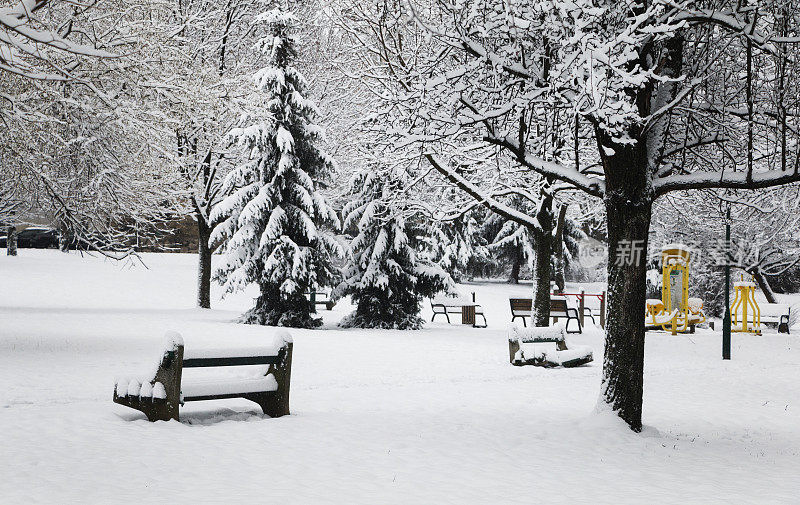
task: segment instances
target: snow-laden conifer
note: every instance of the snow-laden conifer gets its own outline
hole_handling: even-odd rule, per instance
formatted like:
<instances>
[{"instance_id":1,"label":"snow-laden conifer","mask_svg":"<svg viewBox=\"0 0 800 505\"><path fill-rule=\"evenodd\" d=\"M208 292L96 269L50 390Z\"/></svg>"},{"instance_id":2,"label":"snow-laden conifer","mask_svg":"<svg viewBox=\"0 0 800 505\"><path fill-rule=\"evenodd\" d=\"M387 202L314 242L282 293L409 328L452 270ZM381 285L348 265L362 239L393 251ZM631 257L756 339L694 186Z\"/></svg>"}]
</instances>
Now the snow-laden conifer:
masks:
<instances>
[{"instance_id":1,"label":"snow-laden conifer","mask_svg":"<svg viewBox=\"0 0 800 505\"><path fill-rule=\"evenodd\" d=\"M248 151L248 160L230 172L223 181L224 199L213 209L211 219L221 223L214 231L210 242L224 244L225 259L215 273L215 277L224 287L226 293L237 291L252 283L259 284L260 294L253 308L241 317L244 323L301 327L318 326L322 321L312 317L313 308L304 293L313 287L332 285L337 273L332 263L332 255L339 253L338 243L322 227L339 225L337 216L320 192L320 184L330 177L334 161L318 147L323 137L322 129L313 122L317 106L306 97L307 87L305 79L291 64L296 56L292 14L273 10L258 16L256 21L267 33L258 43L269 64L255 73L254 78L259 93L263 94L264 118L243 117L238 128L232 130L229 136Z\"/></svg>"},{"instance_id":2,"label":"snow-laden conifer","mask_svg":"<svg viewBox=\"0 0 800 505\"><path fill-rule=\"evenodd\" d=\"M419 317L420 303L423 297L430 297L438 292L452 287L452 281L446 273L436 265L417 256L414 246L413 226L404 219L402 205L390 204L389 199L402 188L401 179L390 174L380 174L370 169L357 174L351 182L354 196L344 209L344 229L353 233L343 280L334 292L335 296L350 295L356 307L355 311L340 322L342 327L419 329L424 321Z\"/></svg>"}]
</instances>

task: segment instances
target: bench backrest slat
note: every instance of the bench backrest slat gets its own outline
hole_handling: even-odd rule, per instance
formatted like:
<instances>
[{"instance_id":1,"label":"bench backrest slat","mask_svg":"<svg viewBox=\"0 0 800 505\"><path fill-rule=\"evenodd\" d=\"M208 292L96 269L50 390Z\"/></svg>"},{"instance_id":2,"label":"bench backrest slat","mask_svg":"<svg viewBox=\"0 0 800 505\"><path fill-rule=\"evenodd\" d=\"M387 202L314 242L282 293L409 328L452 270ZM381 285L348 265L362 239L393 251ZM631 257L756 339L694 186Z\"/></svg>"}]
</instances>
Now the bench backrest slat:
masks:
<instances>
[{"instance_id":1,"label":"bench backrest slat","mask_svg":"<svg viewBox=\"0 0 800 505\"><path fill-rule=\"evenodd\" d=\"M509 299L512 310L527 311L532 311L532 299L526 298L520 299L513 298Z\"/></svg>"},{"instance_id":2,"label":"bench backrest slat","mask_svg":"<svg viewBox=\"0 0 800 505\"><path fill-rule=\"evenodd\" d=\"M532 311L532 299L526 298L521 299L513 298L509 299L512 312L513 311ZM550 312L566 315L568 306L566 300L562 298L551 298L550 303Z\"/></svg>"},{"instance_id":3,"label":"bench backrest slat","mask_svg":"<svg viewBox=\"0 0 800 505\"><path fill-rule=\"evenodd\" d=\"M238 366L253 365L279 364L279 356L274 355L272 356L254 356L232 357L219 357L191 358L183 360L183 368L210 367Z\"/></svg>"},{"instance_id":4,"label":"bench backrest slat","mask_svg":"<svg viewBox=\"0 0 800 505\"><path fill-rule=\"evenodd\" d=\"M566 313L567 309L567 303L565 299L557 298L550 298L550 312Z\"/></svg>"}]
</instances>

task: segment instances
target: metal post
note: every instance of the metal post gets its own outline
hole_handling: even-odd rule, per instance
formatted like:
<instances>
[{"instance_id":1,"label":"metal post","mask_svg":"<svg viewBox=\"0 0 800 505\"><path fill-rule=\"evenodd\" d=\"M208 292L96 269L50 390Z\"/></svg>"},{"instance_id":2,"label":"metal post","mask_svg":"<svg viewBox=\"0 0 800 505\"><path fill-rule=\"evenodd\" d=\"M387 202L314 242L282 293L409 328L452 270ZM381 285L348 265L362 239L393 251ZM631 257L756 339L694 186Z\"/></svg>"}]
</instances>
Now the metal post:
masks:
<instances>
[{"instance_id":1,"label":"metal post","mask_svg":"<svg viewBox=\"0 0 800 505\"><path fill-rule=\"evenodd\" d=\"M722 342L722 352L723 360L731 360L731 325L730 302L729 294L730 276L730 260L729 262L731 232L730 227L730 206L728 206L726 217L726 231L725 254L725 282L724 286L725 294L725 309L723 321Z\"/></svg>"},{"instance_id":2,"label":"metal post","mask_svg":"<svg viewBox=\"0 0 800 505\"><path fill-rule=\"evenodd\" d=\"M585 298L585 292L584 288L581 288L579 294L579 319L581 328L585 325L584 320Z\"/></svg>"}]
</instances>

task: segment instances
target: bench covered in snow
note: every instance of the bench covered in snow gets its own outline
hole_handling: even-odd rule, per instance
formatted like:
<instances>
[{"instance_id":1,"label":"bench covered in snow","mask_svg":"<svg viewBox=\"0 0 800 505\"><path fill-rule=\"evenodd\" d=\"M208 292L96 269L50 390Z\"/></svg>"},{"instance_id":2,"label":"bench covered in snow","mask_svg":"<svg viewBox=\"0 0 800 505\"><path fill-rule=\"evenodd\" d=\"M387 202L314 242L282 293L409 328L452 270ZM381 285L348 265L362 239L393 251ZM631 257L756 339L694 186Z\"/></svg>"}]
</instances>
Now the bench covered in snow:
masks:
<instances>
[{"instance_id":1,"label":"bench covered in snow","mask_svg":"<svg viewBox=\"0 0 800 505\"><path fill-rule=\"evenodd\" d=\"M473 298L462 296L453 297L451 296L438 296L430 300L432 313L432 323L437 315L444 315L448 323L451 323L449 314L456 314L461 315L462 324L471 324L476 327L487 327L487 322L481 306L475 302L473 293ZM477 315L483 319L483 326L477 325Z\"/></svg>"},{"instance_id":2,"label":"bench covered in snow","mask_svg":"<svg viewBox=\"0 0 800 505\"><path fill-rule=\"evenodd\" d=\"M175 332L167 332L168 343L155 372L148 377L117 380L113 398L114 402L142 411L150 421L179 419L179 405L192 401L238 398L243 398L257 403L268 416L277 417L289 414L289 395L292 353L292 340L287 331L280 331L271 345L257 348L237 349L215 349L211 350L193 349L186 350L181 336ZM247 376L182 380L183 368L231 367L261 365L256 373Z\"/></svg>"},{"instance_id":3,"label":"bench covered in snow","mask_svg":"<svg viewBox=\"0 0 800 505\"><path fill-rule=\"evenodd\" d=\"M511 364L518 366L527 365L550 367L576 367L593 361L593 350L587 346L567 346L565 327L560 325L545 327L521 328L512 323L508 336L509 356Z\"/></svg>"},{"instance_id":4,"label":"bench covered in snow","mask_svg":"<svg viewBox=\"0 0 800 505\"><path fill-rule=\"evenodd\" d=\"M577 331L567 331L567 333L582 333L582 328L578 312L576 308L570 307L567 304L566 298L562 296L551 296L550 301L550 312L549 317L554 319L554 323L560 317L567 319L566 326L568 327L571 320L574 320L577 325ZM509 298L512 317L512 324L516 318L522 318L523 324L526 328L526 317L532 317L532 298Z\"/></svg>"},{"instance_id":5,"label":"bench covered in snow","mask_svg":"<svg viewBox=\"0 0 800 505\"><path fill-rule=\"evenodd\" d=\"M772 303L761 302L757 304L760 312L760 323L777 323L778 327L778 333L789 333L790 307L788 304ZM740 322L742 316L740 310L735 314L731 314L735 325L737 320ZM749 323L754 324L755 315L752 311L748 311L747 318Z\"/></svg>"}]
</instances>

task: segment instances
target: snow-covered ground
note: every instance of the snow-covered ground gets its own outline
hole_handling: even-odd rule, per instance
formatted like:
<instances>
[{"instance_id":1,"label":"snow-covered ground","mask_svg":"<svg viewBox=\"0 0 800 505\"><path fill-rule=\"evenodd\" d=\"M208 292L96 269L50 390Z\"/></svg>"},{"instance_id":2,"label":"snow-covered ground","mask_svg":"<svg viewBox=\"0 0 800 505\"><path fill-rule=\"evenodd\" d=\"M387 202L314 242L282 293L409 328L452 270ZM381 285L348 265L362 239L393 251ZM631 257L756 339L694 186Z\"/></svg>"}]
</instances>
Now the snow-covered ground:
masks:
<instances>
[{"instance_id":1,"label":"snow-covered ground","mask_svg":"<svg viewBox=\"0 0 800 505\"><path fill-rule=\"evenodd\" d=\"M345 302L323 314L326 326L320 330L291 330L295 341L291 396L292 415L277 419L263 418L254 404L241 400L190 403L181 410L182 422L148 423L140 413L111 402L115 376L150 370L157 358L165 330L178 330L188 346L235 346L270 342L275 329L234 324L230 322L248 307L253 292L230 297L208 311L194 309L195 256L144 254L148 269L54 251L20 250L20 257L0 259L0 503L231 503L253 499L261 503L592 503L624 504L645 503L799 503L800 487L800 335L734 336L733 361L720 360L720 333L707 332L676 337L650 332L646 349L644 433L633 434L612 416L593 413L599 392L603 339L595 328L571 340L594 348L596 362L574 370L510 366L506 341L510 296L527 295L529 287L486 282L462 287L465 292L474 290L487 315L489 327L481 330L437 321L418 332L337 330L335 324L350 309Z\"/></svg>"}]
</instances>

